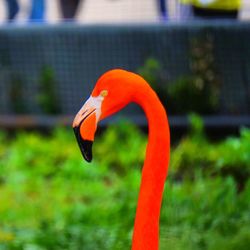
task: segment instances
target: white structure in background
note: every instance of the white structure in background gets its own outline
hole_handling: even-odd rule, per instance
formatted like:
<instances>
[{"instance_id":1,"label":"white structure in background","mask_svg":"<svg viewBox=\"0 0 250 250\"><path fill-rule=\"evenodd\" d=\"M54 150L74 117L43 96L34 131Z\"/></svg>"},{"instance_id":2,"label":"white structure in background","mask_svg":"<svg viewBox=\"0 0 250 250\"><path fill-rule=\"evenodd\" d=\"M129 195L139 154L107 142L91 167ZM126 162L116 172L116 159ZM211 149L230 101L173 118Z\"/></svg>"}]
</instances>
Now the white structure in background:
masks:
<instances>
[{"instance_id":1,"label":"white structure in background","mask_svg":"<svg viewBox=\"0 0 250 250\"><path fill-rule=\"evenodd\" d=\"M242 0L243 2L243 6L242 10L240 14L240 19L245 20L250 20L250 0Z\"/></svg>"},{"instance_id":2,"label":"white structure in background","mask_svg":"<svg viewBox=\"0 0 250 250\"><path fill-rule=\"evenodd\" d=\"M157 8L157 0L83 0L81 5L79 7L76 19L78 23L124 23L159 22L160 19ZM60 9L58 0L46 0L46 10L45 17L48 23L55 23L60 22L61 18ZM30 11L30 0L17 0L20 4L20 10L17 16L16 21L21 24L26 22L28 16ZM180 10L178 0L165 0L167 1L169 20L180 20ZM243 7L239 17L245 20L250 18L250 0L243 0ZM6 19L6 13L5 0L0 0L0 23L4 23Z\"/></svg>"},{"instance_id":3,"label":"white structure in background","mask_svg":"<svg viewBox=\"0 0 250 250\"><path fill-rule=\"evenodd\" d=\"M159 20L157 8L156 1L157 0L92 0L83 0L78 9L76 20L81 23L118 23L127 22L125 23L134 22L155 22ZM45 0L46 4L46 10L45 19L50 23L55 23L61 21L60 6L58 0ZM29 14L30 10L30 0L18 0L20 4L20 10L16 18L19 23L25 23ZM0 0L0 22L2 23L6 18L6 13L5 0Z\"/></svg>"}]
</instances>

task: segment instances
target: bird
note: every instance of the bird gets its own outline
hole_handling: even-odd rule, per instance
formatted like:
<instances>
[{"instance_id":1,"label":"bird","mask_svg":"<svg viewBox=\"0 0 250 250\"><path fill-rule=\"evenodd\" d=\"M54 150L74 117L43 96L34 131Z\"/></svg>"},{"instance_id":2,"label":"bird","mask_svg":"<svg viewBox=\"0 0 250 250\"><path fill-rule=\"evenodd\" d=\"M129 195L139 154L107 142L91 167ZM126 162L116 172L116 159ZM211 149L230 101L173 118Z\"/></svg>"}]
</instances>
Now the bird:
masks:
<instances>
[{"instance_id":1,"label":"bird","mask_svg":"<svg viewBox=\"0 0 250 250\"><path fill-rule=\"evenodd\" d=\"M90 96L79 110L74 119L72 125L76 139L83 157L87 162L91 162L92 158L92 147L98 122L112 115L120 110L130 103L133 102L139 105L143 109L148 121L148 141L146 149L145 159L141 175L141 180L134 223L131 248L133 250L159 250L159 221L164 185L167 177L170 154L170 135L169 124L167 114L165 109L155 92L147 81L141 76L135 73L122 69L111 69L100 76Z\"/></svg>"}]
</instances>

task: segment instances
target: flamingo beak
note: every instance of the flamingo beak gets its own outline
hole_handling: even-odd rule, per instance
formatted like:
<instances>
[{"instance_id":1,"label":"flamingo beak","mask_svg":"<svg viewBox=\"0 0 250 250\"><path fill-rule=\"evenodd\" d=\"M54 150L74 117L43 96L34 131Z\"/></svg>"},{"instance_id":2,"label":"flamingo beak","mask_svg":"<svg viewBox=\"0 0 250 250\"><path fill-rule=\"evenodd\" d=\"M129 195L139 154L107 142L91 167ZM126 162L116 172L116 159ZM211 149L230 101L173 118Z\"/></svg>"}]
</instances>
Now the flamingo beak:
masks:
<instances>
[{"instance_id":1,"label":"flamingo beak","mask_svg":"<svg viewBox=\"0 0 250 250\"><path fill-rule=\"evenodd\" d=\"M73 128L79 147L81 152L84 158L87 162L91 162L92 160L92 149L93 141L89 140L85 140L81 138L79 127L75 127Z\"/></svg>"},{"instance_id":2,"label":"flamingo beak","mask_svg":"<svg viewBox=\"0 0 250 250\"><path fill-rule=\"evenodd\" d=\"M97 129L97 125L101 112L101 105L103 98L102 96L94 97L91 96L85 103L79 111L75 117L72 125L79 147L84 159L88 162L92 162L92 147L96 130Z\"/></svg>"}]
</instances>

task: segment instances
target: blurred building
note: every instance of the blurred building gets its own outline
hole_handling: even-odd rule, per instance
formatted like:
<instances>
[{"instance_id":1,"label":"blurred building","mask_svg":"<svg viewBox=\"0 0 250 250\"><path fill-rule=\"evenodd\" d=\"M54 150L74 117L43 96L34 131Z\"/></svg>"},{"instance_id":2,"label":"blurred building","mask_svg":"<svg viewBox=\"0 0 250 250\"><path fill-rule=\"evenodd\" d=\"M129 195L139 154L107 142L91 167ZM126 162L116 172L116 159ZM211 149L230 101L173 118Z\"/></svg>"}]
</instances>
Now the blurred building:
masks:
<instances>
[{"instance_id":1,"label":"blurred building","mask_svg":"<svg viewBox=\"0 0 250 250\"><path fill-rule=\"evenodd\" d=\"M96 1L88 0L83 0L79 7L76 17L77 22L82 23L120 23L143 22L160 22L159 12L157 4L157 0L100 0ZM56 23L60 21L62 17L60 11L59 0L46 0L46 8L45 19L50 23ZM17 16L17 23L25 23L29 15L31 6L30 5L31 0L18 0L20 4L20 10ZM180 8L178 0L166 0L169 20L180 20ZM243 5L240 14L240 20L250 20L250 0L243 0ZM5 0L0 0L0 22L3 23L6 19L7 13L6 11ZM187 16L183 18L188 18Z\"/></svg>"}]
</instances>

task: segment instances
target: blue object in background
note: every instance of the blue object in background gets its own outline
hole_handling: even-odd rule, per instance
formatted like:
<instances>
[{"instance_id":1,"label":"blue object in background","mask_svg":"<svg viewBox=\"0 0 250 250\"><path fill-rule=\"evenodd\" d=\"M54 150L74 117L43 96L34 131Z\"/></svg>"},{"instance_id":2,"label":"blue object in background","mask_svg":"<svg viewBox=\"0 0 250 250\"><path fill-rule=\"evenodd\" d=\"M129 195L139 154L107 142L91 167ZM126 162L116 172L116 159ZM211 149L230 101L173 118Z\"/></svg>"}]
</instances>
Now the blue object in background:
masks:
<instances>
[{"instance_id":1,"label":"blue object in background","mask_svg":"<svg viewBox=\"0 0 250 250\"><path fill-rule=\"evenodd\" d=\"M17 14L19 10L19 6L17 2L17 0L6 0L6 2L8 10L8 20L10 21L14 20L14 19Z\"/></svg>"},{"instance_id":2,"label":"blue object in background","mask_svg":"<svg viewBox=\"0 0 250 250\"><path fill-rule=\"evenodd\" d=\"M30 17L30 21L33 22L44 22L44 15L45 5L44 0L32 0L32 5Z\"/></svg>"},{"instance_id":3,"label":"blue object in background","mask_svg":"<svg viewBox=\"0 0 250 250\"><path fill-rule=\"evenodd\" d=\"M192 7L190 4L181 4L180 2L179 7L179 17L178 15L179 20L183 21L190 20L194 20L194 15Z\"/></svg>"},{"instance_id":4,"label":"blue object in background","mask_svg":"<svg viewBox=\"0 0 250 250\"><path fill-rule=\"evenodd\" d=\"M158 2L159 9L161 17L161 20L166 21L168 18L167 12L166 1L164 0L157 0Z\"/></svg>"}]
</instances>

